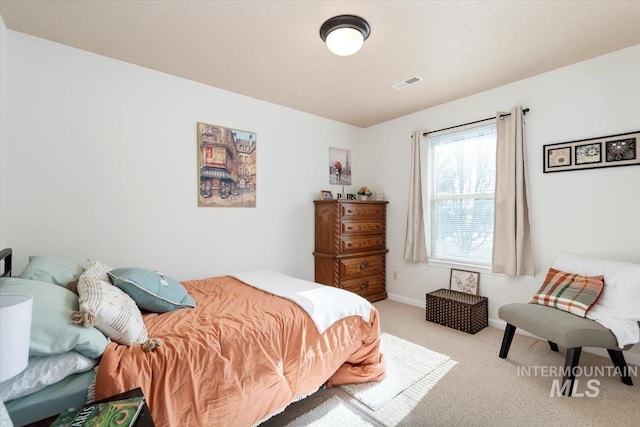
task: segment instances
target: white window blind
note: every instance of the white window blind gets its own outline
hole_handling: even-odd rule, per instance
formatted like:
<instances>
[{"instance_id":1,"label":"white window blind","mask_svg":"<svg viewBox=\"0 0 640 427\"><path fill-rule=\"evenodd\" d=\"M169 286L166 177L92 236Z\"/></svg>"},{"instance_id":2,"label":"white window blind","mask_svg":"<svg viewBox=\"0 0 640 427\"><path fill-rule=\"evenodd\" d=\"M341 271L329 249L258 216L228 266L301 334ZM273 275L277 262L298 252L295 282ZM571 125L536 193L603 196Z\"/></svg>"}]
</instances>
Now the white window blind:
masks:
<instances>
[{"instance_id":1,"label":"white window blind","mask_svg":"<svg viewBox=\"0 0 640 427\"><path fill-rule=\"evenodd\" d=\"M426 216L427 251L429 260L484 266L491 266L494 209L496 145L496 126L494 120L428 135L426 153L428 160L421 163L429 168L423 175L427 181L423 187L426 191L424 211Z\"/></svg>"}]
</instances>

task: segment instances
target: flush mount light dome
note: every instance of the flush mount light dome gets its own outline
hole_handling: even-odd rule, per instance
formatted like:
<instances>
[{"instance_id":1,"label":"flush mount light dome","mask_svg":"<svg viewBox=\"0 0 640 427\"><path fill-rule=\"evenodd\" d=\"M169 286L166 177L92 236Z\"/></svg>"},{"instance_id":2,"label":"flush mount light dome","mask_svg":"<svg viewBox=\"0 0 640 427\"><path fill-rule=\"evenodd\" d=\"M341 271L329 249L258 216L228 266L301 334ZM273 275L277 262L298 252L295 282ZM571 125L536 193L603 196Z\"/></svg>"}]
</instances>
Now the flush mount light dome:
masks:
<instances>
[{"instance_id":1,"label":"flush mount light dome","mask_svg":"<svg viewBox=\"0 0 640 427\"><path fill-rule=\"evenodd\" d=\"M320 37L326 44L328 49L333 53L339 56L348 56L357 52L362 46L365 40L369 37L371 31L368 22L360 17L353 15L341 15L329 19L320 27Z\"/></svg>"}]
</instances>

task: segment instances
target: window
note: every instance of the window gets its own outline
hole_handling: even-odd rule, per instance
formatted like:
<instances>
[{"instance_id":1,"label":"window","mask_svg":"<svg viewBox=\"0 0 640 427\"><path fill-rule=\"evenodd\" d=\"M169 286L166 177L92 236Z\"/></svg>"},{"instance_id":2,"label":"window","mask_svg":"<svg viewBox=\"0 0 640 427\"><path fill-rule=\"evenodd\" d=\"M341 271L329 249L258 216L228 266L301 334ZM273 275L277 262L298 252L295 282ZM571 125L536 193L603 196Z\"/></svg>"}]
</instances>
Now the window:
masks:
<instances>
[{"instance_id":1,"label":"window","mask_svg":"<svg viewBox=\"0 0 640 427\"><path fill-rule=\"evenodd\" d=\"M491 266L493 231L495 181L496 169L496 128L495 121L491 121L427 135L426 146L422 151L428 158L421 163L428 169L421 174L426 181L423 186L425 192L424 205L428 260L482 266Z\"/></svg>"}]
</instances>

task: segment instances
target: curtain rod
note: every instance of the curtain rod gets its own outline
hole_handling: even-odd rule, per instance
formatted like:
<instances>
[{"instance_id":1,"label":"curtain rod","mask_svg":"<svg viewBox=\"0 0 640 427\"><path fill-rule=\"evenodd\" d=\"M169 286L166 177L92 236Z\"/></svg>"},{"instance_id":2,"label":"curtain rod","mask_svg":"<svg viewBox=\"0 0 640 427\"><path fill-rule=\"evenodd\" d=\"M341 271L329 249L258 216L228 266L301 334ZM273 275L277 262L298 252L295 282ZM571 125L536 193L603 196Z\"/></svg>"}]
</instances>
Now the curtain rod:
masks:
<instances>
[{"instance_id":1,"label":"curtain rod","mask_svg":"<svg viewBox=\"0 0 640 427\"><path fill-rule=\"evenodd\" d=\"M456 128L473 124L479 123L490 120L495 119L495 117L491 117L489 118L483 119L470 122L445 128L427 132L423 132L422 136L425 136L432 133L448 130ZM529 112L529 108L524 108L523 110L523 114L525 114ZM510 113L504 113L506 114L501 114L500 117L508 116L512 114Z\"/></svg>"}]
</instances>

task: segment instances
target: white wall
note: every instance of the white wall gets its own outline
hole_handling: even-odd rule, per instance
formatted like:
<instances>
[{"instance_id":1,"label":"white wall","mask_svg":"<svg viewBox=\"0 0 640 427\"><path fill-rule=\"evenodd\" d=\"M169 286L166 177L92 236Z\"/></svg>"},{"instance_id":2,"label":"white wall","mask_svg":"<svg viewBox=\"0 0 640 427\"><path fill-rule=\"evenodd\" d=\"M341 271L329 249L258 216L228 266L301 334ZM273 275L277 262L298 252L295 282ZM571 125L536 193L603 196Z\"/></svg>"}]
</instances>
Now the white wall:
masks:
<instances>
[{"instance_id":1,"label":"white wall","mask_svg":"<svg viewBox=\"0 0 640 427\"><path fill-rule=\"evenodd\" d=\"M328 164L330 146L350 149L357 138L358 128L146 69L8 30L8 117L6 151L8 159L2 209L4 244L14 248L15 273L20 273L30 255L53 255L84 263L87 258L99 259L113 266L138 266L156 269L179 280L184 280L255 269L272 269L313 280L314 200L318 198L320 189L329 189ZM257 208L197 208L196 125L199 121L257 133Z\"/></svg>"},{"instance_id":2,"label":"white wall","mask_svg":"<svg viewBox=\"0 0 640 427\"><path fill-rule=\"evenodd\" d=\"M360 135L361 155L369 167L367 183L376 188L383 188L389 201L388 228L387 288L391 298L424 307L425 293L448 286L449 268L403 262L403 254L407 211L410 156L410 136L413 130L434 130L493 116L496 111L508 111L514 106L520 105L531 108L526 117L526 165L528 170L530 211L537 273L535 277L510 278L481 272L480 293L489 297L489 315L496 325L497 309L506 302L526 302L537 289L555 256L562 252L640 263L640 166L620 167L542 174L543 145L640 130L640 44L633 47L429 109L363 130ZM429 84L429 77L425 78L420 84ZM393 280L393 271L397 271L398 279ZM640 356L640 347L635 349Z\"/></svg>"},{"instance_id":3,"label":"white wall","mask_svg":"<svg viewBox=\"0 0 640 427\"><path fill-rule=\"evenodd\" d=\"M1 15L0 18L0 248L6 247L3 230L5 230L3 210L1 207L5 204L4 199L5 187L6 177L5 179L6 167L6 156L5 152L6 140L7 107L6 98L7 87L6 80L7 69L6 64L6 44L7 30Z\"/></svg>"}]
</instances>

